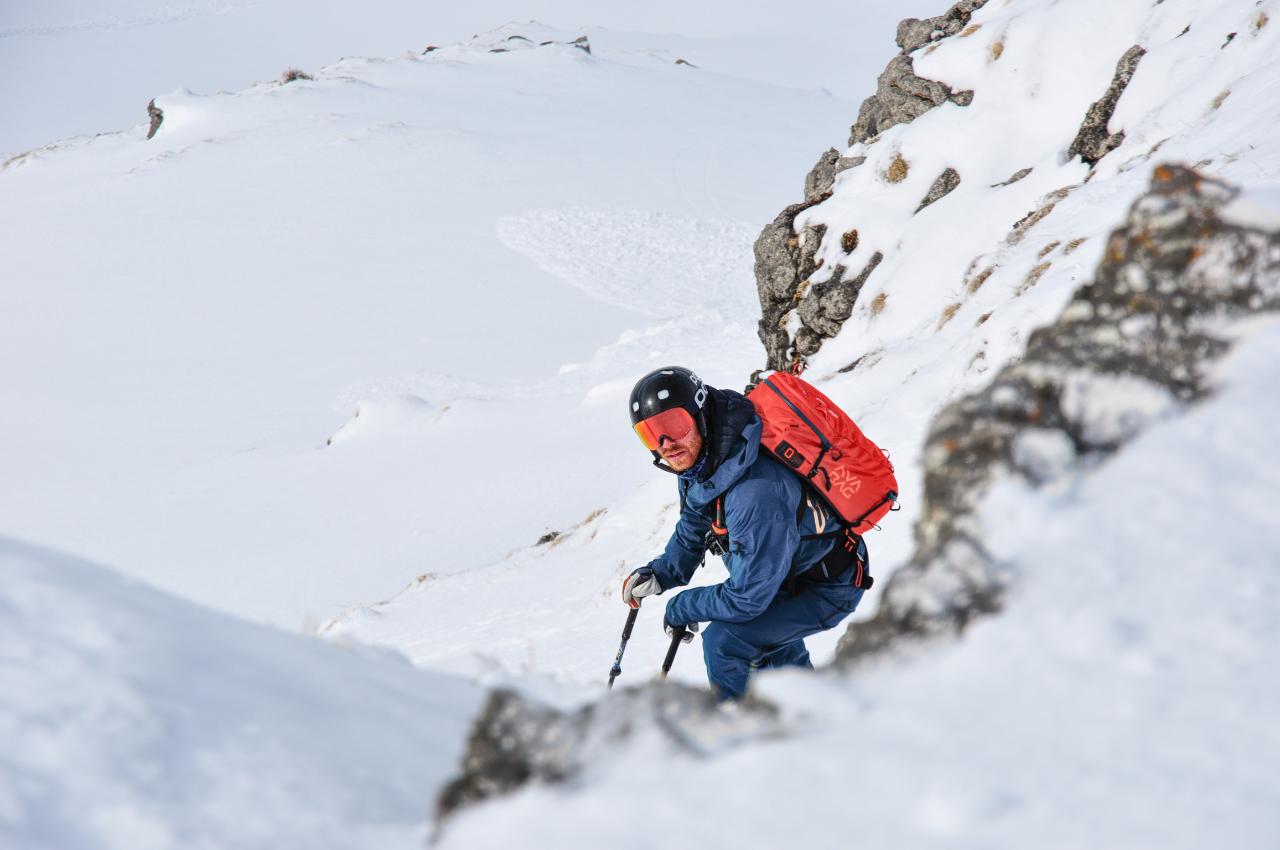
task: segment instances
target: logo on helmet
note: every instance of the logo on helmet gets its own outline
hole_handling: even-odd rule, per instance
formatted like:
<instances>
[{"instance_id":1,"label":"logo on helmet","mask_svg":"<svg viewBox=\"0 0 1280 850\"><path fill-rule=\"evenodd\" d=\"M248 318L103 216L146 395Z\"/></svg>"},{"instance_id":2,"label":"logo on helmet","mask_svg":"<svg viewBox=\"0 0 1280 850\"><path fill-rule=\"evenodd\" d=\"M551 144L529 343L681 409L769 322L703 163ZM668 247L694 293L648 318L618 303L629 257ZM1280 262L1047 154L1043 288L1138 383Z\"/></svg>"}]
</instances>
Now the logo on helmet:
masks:
<instances>
[{"instance_id":1,"label":"logo on helmet","mask_svg":"<svg viewBox=\"0 0 1280 850\"><path fill-rule=\"evenodd\" d=\"M690 378L697 388L694 395L694 401L699 409L703 408L707 399L708 394L706 388L701 380L696 374L689 372Z\"/></svg>"}]
</instances>

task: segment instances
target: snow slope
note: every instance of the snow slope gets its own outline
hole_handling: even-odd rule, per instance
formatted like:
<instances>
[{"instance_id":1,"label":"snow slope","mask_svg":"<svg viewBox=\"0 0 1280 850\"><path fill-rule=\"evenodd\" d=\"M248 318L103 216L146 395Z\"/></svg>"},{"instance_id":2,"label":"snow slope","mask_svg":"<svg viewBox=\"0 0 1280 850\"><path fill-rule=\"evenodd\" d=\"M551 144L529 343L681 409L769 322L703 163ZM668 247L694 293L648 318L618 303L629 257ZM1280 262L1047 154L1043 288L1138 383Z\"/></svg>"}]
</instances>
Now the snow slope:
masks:
<instances>
[{"instance_id":1,"label":"snow slope","mask_svg":"<svg viewBox=\"0 0 1280 850\"><path fill-rule=\"evenodd\" d=\"M23 850L207 848L421 848L427 832L434 791L455 769L468 723L479 704L480 690L461 679L416 670L393 654L364 649L345 649L235 620L150 589L105 568L6 538L0 540L0 846Z\"/></svg>"},{"instance_id":2,"label":"snow slope","mask_svg":"<svg viewBox=\"0 0 1280 850\"><path fill-rule=\"evenodd\" d=\"M587 53L564 43L580 33L513 26L427 55L331 64L317 79L217 96L159 97L166 122L150 143L142 129L51 146L9 163L0 174L0 517L22 536L128 565L134 576L258 620L326 616L325 634L401 650L420 666L500 683L566 706L601 698L623 613L620 578L657 553L676 516L672 481L651 468L624 423L621 404L635 376L658 364L694 365L710 382L737 387L760 361L749 242L799 190L800 176L827 143L844 138L854 103L676 66L659 45ZM780 706L792 734L701 762L621 741L581 782L533 789L463 814L443 834L444 846L652 846L659 839L770 846L864 841L874 846L1268 846L1280 811L1271 778L1280 755L1268 661L1276 654L1274 553L1278 548L1271 424L1280 350L1275 324L1258 324L1223 368L1218 393L1182 417L1167 417L1099 468L1036 492L1000 490L983 517L990 545L1014 579L1005 613L976 623L958 644L853 676L763 675L759 693ZM868 157L800 222L825 223L827 269L881 251L885 256L840 334L812 358L810 375L894 453L906 508L871 539L873 571L882 582L912 554L911 521L919 514L920 445L929 422L1015 357L1098 263L1105 236L1165 157L1196 163L1265 205L1280 181L1276 2L987 3L968 34L919 51L916 71L974 89L973 105L943 107L844 152ZM1120 53L1137 41L1148 48L1111 126L1127 139L1091 172L1064 152L1088 105L1104 92ZM642 609L622 683L651 677L665 645L655 604ZM393 841L422 833L407 797L384 819L336 808ZM956 167L960 187L914 214L938 173ZM696 643L677 658L675 677L700 683ZM76 772L51 761L34 774L70 784ZM839 236L858 227L853 260L836 254ZM309 762L316 783L336 795L332 770ZM813 640L815 659L829 658L838 634ZM887 179L896 155L910 164L904 179ZM24 702L32 719L60 696Z\"/></svg>"},{"instance_id":3,"label":"snow slope","mask_svg":"<svg viewBox=\"0 0 1280 850\"><path fill-rule=\"evenodd\" d=\"M1280 685L1272 670L1280 644L1280 580L1275 555L1280 516L1270 494L1280 485L1280 461L1271 424L1280 413L1280 324L1272 320L1252 333L1223 366L1219 394L1204 406L1152 428L1110 462L1049 492L1003 491L989 501L990 526L1006 531L991 542L1002 559L1019 567L1018 583L1005 613L976 623L962 642L851 677L775 673L761 677L760 694L780 705L790 735L701 761L641 743L614 746L573 785L535 788L461 814L444 832L443 848L601 846L641 849L664 843L763 848L782 846L1127 848L1271 847L1280 831L1280 789L1273 780L1280 756L1275 717ZM1215 511L1189 523L1185 506L1202 502L1204 493L1215 493Z\"/></svg>"},{"instance_id":4,"label":"snow slope","mask_svg":"<svg viewBox=\"0 0 1280 850\"><path fill-rule=\"evenodd\" d=\"M911 527L921 508L921 451L928 426L947 403L987 383L1001 366L1020 355L1030 331L1056 318L1076 287L1088 279L1103 250L1105 239L1146 185L1157 156L1199 164L1207 173L1244 187L1280 183L1280 146L1272 133L1280 101L1279 26L1252 27L1270 7L1166 2L1154 7L1133 3L1114 13L1110 4L987 4L974 15L969 32L917 52L917 72L976 92L970 107L947 104L843 152L868 161L837 176L833 197L801 214L796 227L812 222L828 227L819 255L828 271L841 264L857 270L875 250L885 255L840 333L811 358L807 376L845 406L867 433L891 451L903 490L903 509L869 537L874 575L882 582L912 554ZM421 662L500 678L534 667L576 687L599 681L600 647L612 644L621 617L614 598L623 576L658 553L676 517L671 482L653 476L647 485L551 549L534 545L480 570L441 583L415 583L403 594L366 612L351 611L326 630L399 647ZM1064 153L1089 105L1106 90L1119 55L1138 40L1148 48L1110 127L1127 129L1126 141L1092 170ZM963 178L953 193L915 214L933 179L950 164ZM718 376L733 373L729 350L708 358L689 348L680 361ZM654 625L642 631L637 658L660 658L664 638ZM1105 14L1113 22L1105 34L1090 38L1091 51L1078 50L1083 31ZM839 636L833 632L811 640L816 660L828 659ZM894 183L885 176L899 154L910 163L906 179ZM843 251L841 236L853 228L861 235L854 252ZM758 351L737 366L739 380L762 359ZM716 581L724 575L713 558L699 580ZM503 601L516 595L531 604L518 612L506 610ZM869 616L879 598L874 591L854 618ZM1009 186L995 185L1027 166L1032 173ZM1013 223L1048 208L1030 228ZM1223 48L1218 33L1241 32ZM581 521L584 515L565 517L560 529ZM698 663L679 674L699 678ZM1008 45L992 59L995 42ZM622 459L636 450L619 445Z\"/></svg>"},{"instance_id":5,"label":"snow slope","mask_svg":"<svg viewBox=\"0 0 1280 850\"><path fill-rule=\"evenodd\" d=\"M236 94L176 93L156 99L165 121L150 142L144 129L61 143L11 161L0 173L1 280L0 373L8 413L0 422L0 521L11 534L112 563L177 594L290 629L393 592L414 576L487 563L629 493L649 476L647 468L613 463L635 447L616 404L634 374L669 359L705 362L708 377L735 384L754 355L755 298L748 285L755 224L791 192L818 136L839 132L852 105L831 97L729 78L641 52L583 51L567 44L576 33L515 25L422 57L345 60L289 85L263 84ZM179 570L170 557L175 550L189 553Z\"/></svg>"},{"instance_id":6,"label":"snow slope","mask_svg":"<svg viewBox=\"0 0 1280 850\"><path fill-rule=\"evenodd\" d=\"M120 130L144 119L147 100L182 87L203 93L236 91L257 82L275 79L289 66L311 71L347 56L397 56L458 42L507 22L536 20L588 35L599 48L657 53L737 77L813 90L825 88L841 97L859 96L893 49L880 35L902 14L927 14L932 4L923 0L864 0L856 5L825 0L810 6L810 16L794 16L767 4L687 3L659 0L643 4L603 4L574 0L481 0L464 4L419 3L408 0L376 0L355 4L305 2L300 0L192 0L177 4L156 0L61 0L54 2L0 4L0 78L10 82L0 90L0 159L67 137Z\"/></svg>"}]
</instances>

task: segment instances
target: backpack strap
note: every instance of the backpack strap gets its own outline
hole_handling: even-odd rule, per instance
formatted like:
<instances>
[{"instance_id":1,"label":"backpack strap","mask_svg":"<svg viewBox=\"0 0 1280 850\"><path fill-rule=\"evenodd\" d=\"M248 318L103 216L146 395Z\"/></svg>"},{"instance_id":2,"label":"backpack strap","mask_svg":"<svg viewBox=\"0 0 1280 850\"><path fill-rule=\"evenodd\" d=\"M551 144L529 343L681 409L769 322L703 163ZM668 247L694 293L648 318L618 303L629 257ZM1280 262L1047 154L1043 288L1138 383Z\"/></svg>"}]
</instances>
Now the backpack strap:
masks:
<instances>
[{"instance_id":1,"label":"backpack strap","mask_svg":"<svg viewBox=\"0 0 1280 850\"><path fill-rule=\"evenodd\" d=\"M716 498L711 526L704 538L704 543L707 552L713 555L722 557L729 552L729 536L723 503L723 495Z\"/></svg>"}]
</instances>

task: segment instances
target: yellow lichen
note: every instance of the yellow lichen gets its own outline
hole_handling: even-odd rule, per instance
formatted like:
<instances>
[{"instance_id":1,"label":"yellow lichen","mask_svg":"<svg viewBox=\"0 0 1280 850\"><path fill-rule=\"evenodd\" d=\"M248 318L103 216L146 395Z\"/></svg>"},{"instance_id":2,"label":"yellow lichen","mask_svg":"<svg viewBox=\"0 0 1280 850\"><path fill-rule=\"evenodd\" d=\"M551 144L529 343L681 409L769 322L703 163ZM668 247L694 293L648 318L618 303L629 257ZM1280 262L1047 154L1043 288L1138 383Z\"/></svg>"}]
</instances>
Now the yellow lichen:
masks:
<instances>
[{"instance_id":1,"label":"yellow lichen","mask_svg":"<svg viewBox=\"0 0 1280 850\"><path fill-rule=\"evenodd\" d=\"M967 285L967 288L970 293L976 293L993 273L995 267L988 267L970 280Z\"/></svg>"},{"instance_id":2,"label":"yellow lichen","mask_svg":"<svg viewBox=\"0 0 1280 850\"><path fill-rule=\"evenodd\" d=\"M976 323L975 322L975 327L980 326L986 322L990 318L994 311L990 311L980 315Z\"/></svg>"},{"instance_id":3,"label":"yellow lichen","mask_svg":"<svg viewBox=\"0 0 1280 850\"><path fill-rule=\"evenodd\" d=\"M1037 258L1042 259L1045 257L1061 244L1060 241L1055 240L1044 246L1038 253Z\"/></svg>"},{"instance_id":4,"label":"yellow lichen","mask_svg":"<svg viewBox=\"0 0 1280 850\"><path fill-rule=\"evenodd\" d=\"M967 37L975 33L981 29L982 24L971 24L960 33L960 37Z\"/></svg>"},{"instance_id":5,"label":"yellow lichen","mask_svg":"<svg viewBox=\"0 0 1280 850\"><path fill-rule=\"evenodd\" d=\"M887 300L887 293L881 292L871 301L870 310L872 316L879 315L885 308Z\"/></svg>"},{"instance_id":6,"label":"yellow lichen","mask_svg":"<svg viewBox=\"0 0 1280 850\"><path fill-rule=\"evenodd\" d=\"M1260 10L1254 19L1251 25L1251 29L1254 34L1257 34L1260 30L1266 26L1269 21L1268 15L1264 12Z\"/></svg>"},{"instance_id":7,"label":"yellow lichen","mask_svg":"<svg viewBox=\"0 0 1280 850\"><path fill-rule=\"evenodd\" d=\"M957 302L946 307L943 311L937 323L936 330L940 330L957 314L961 307L961 303Z\"/></svg>"},{"instance_id":8,"label":"yellow lichen","mask_svg":"<svg viewBox=\"0 0 1280 850\"><path fill-rule=\"evenodd\" d=\"M891 183L899 183L907 178L909 171L909 163L899 154L895 154L885 173L885 179Z\"/></svg>"},{"instance_id":9,"label":"yellow lichen","mask_svg":"<svg viewBox=\"0 0 1280 850\"><path fill-rule=\"evenodd\" d=\"M1211 102L1211 110L1215 111L1219 109L1230 95L1231 91L1227 89L1219 93Z\"/></svg>"},{"instance_id":10,"label":"yellow lichen","mask_svg":"<svg viewBox=\"0 0 1280 850\"><path fill-rule=\"evenodd\" d=\"M1064 246L1062 253L1066 255L1071 253L1081 246L1083 243L1087 241L1087 237L1073 239Z\"/></svg>"},{"instance_id":11,"label":"yellow lichen","mask_svg":"<svg viewBox=\"0 0 1280 850\"><path fill-rule=\"evenodd\" d=\"M990 46L990 61L994 62L1000 59L1004 50L1004 41L997 41Z\"/></svg>"},{"instance_id":12,"label":"yellow lichen","mask_svg":"<svg viewBox=\"0 0 1280 850\"><path fill-rule=\"evenodd\" d=\"M1014 295L1022 295L1035 285L1039 280L1051 266L1051 262L1044 262L1034 267L1027 275L1023 282Z\"/></svg>"}]
</instances>

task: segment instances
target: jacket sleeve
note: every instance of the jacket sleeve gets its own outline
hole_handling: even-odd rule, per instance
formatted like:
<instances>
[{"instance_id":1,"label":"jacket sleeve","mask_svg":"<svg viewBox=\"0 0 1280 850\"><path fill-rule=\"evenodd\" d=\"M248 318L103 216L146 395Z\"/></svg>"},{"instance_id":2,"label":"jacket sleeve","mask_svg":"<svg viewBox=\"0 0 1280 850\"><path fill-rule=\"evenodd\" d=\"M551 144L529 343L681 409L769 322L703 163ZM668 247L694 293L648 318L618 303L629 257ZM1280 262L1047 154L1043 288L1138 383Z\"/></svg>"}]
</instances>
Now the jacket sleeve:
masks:
<instances>
[{"instance_id":1,"label":"jacket sleeve","mask_svg":"<svg viewBox=\"0 0 1280 850\"><path fill-rule=\"evenodd\" d=\"M726 519L731 541L730 559L734 559L729 580L717 585L686 590L667 604L667 619L674 624L710 621L737 623L753 619L761 614L773 600L789 572L800 539L788 491L780 482L766 480L750 480L734 488L726 500Z\"/></svg>"},{"instance_id":2,"label":"jacket sleeve","mask_svg":"<svg viewBox=\"0 0 1280 850\"><path fill-rule=\"evenodd\" d=\"M697 568L703 563L705 551L705 536L710 527L711 521L709 517L690 506L684 496L684 488L681 484L681 515L662 555L650 562L648 566L653 569L663 590L688 584Z\"/></svg>"}]
</instances>

